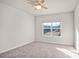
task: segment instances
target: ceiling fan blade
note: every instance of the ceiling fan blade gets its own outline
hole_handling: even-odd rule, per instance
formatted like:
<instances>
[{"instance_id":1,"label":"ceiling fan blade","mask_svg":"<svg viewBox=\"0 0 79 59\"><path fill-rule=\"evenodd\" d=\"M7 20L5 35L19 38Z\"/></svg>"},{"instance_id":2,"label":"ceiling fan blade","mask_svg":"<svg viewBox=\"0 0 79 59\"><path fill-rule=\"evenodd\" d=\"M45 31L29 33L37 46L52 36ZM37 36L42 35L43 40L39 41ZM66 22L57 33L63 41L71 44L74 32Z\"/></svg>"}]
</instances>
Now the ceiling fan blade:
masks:
<instances>
[{"instance_id":1,"label":"ceiling fan blade","mask_svg":"<svg viewBox=\"0 0 79 59\"><path fill-rule=\"evenodd\" d=\"M36 0L37 3L44 3L46 1L42 0Z\"/></svg>"},{"instance_id":2,"label":"ceiling fan blade","mask_svg":"<svg viewBox=\"0 0 79 59\"><path fill-rule=\"evenodd\" d=\"M46 1L42 0L41 1L41 3L44 3Z\"/></svg>"},{"instance_id":3,"label":"ceiling fan blade","mask_svg":"<svg viewBox=\"0 0 79 59\"><path fill-rule=\"evenodd\" d=\"M47 7L43 7L45 9L49 9Z\"/></svg>"},{"instance_id":4,"label":"ceiling fan blade","mask_svg":"<svg viewBox=\"0 0 79 59\"><path fill-rule=\"evenodd\" d=\"M49 9L45 6L42 6L42 8L47 9Z\"/></svg>"}]
</instances>

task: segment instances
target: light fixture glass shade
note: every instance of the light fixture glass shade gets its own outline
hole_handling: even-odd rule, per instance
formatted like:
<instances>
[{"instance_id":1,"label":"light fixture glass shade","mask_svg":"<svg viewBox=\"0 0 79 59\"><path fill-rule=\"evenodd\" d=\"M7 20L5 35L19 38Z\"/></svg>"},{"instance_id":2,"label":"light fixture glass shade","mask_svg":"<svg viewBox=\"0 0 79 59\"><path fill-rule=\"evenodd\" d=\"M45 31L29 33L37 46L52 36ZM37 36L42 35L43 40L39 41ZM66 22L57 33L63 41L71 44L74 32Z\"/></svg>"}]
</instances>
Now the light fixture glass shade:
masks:
<instances>
[{"instance_id":1,"label":"light fixture glass shade","mask_svg":"<svg viewBox=\"0 0 79 59\"><path fill-rule=\"evenodd\" d=\"M38 10L42 8L41 5L37 5L33 7L36 7L34 8Z\"/></svg>"}]
</instances>

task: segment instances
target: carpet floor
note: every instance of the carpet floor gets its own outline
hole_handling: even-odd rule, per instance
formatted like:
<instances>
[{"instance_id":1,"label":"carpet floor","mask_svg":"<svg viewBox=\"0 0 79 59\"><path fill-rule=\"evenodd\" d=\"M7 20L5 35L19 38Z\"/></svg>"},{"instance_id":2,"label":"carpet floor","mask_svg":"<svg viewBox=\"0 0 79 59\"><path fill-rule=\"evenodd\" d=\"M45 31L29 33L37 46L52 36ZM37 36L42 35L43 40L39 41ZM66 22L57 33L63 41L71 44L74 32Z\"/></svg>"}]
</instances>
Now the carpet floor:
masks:
<instances>
[{"instance_id":1,"label":"carpet floor","mask_svg":"<svg viewBox=\"0 0 79 59\"><path fill-rule=\"evenodd\" d=\"M76 50L71 46L60 45L48 43L42 42L33 42L31 43L15 49L13 49L4 53L0 54L0 58L74 58L79 57L79 55L78 55L74 52L72 51Z\"/></svg>"}]
</instances>

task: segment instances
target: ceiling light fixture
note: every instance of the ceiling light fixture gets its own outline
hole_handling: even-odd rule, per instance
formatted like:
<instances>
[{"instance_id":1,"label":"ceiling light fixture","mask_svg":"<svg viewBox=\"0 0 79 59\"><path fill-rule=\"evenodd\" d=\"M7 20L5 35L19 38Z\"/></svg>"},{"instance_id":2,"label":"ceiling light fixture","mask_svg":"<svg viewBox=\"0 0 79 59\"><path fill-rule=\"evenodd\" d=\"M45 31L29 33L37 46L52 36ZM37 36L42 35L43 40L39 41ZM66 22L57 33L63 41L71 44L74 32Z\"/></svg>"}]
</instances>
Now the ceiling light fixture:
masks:
<instances>
[{"instance_id":1,"label":"ceiling light fixture","mask_svg":"<svg viewBox=\"0 0 79 59\"><path fill-rule=\"evenodd\" d=\"M34 5L35 9L37 9L38 10L42 8L40 5L36 5L35 7Z\"/></svg>"},{"instance_id":2,"label":"ceiling light fixture","mask_svg":"<svg viewBox=\"0 0 79 59\"><path fill-rule=\"evenodd\" d=\"M36 10L44 9L48 9L46 6L45 0L27 0L28 4L32 5Z\"/></svg>"}]
</instances>

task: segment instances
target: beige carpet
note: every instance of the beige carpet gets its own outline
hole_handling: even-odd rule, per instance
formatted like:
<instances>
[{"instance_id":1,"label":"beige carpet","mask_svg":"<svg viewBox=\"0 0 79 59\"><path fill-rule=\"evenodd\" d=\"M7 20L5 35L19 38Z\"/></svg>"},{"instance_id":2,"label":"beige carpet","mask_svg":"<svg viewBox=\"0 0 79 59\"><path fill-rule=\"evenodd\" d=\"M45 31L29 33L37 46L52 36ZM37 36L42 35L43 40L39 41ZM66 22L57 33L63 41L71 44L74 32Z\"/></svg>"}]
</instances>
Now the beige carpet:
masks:
<instances>
[{"instance_id":1,"label":"beige carpet","mask_svg":"<svg viewBox=\"0 0 79 59\"><path fill-rule=\"evenodd\" d=\"M74 48L72 46L68 46L53 44L41 42L34 42L32 43L31 43L27 45L14 49L4 53L0 54L0 58L68 58L75 57L79 57L79 55L78 55L73 52Z\"/></svg>"}]
</instances>

